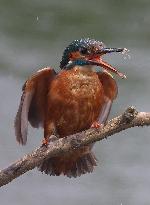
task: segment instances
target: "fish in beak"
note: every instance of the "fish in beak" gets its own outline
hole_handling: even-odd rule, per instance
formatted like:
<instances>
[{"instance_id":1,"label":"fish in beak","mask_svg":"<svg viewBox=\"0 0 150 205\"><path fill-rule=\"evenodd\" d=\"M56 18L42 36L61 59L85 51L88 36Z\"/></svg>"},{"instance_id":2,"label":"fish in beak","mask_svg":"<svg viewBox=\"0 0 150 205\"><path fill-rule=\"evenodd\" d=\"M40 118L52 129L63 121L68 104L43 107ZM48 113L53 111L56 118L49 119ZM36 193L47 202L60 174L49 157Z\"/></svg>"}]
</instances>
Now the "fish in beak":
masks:
<instances>
[{"instance_id":1,"label":"fish in beak","mask_svg":"<svg viewBox=\"0 0 150 205\"><path fill-rule=\"evenodd\" d=\"M124 53L123 54L128 51L127 50L126 48L103 48L101 49L96 51L94 55L89 59L91 62L96 63L94 64L103 68L109 72L110 71L116 74L120 77L126 79L126 75L120 72L115 68L106 62L104 60L103 62L102 55L109 53L118 52Z\"/></svg>"}]
</instances>

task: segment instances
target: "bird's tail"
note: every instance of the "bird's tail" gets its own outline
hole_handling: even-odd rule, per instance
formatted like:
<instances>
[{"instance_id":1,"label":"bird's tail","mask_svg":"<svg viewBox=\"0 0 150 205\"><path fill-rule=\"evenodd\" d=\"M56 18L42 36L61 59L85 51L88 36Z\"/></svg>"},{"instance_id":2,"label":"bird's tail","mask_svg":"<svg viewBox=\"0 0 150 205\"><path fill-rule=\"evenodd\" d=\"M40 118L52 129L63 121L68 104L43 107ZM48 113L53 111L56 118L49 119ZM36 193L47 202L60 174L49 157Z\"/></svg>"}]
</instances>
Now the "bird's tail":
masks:
<instances>
[{"instance_id":1,"label":"bird's tail","mask_svg":"<svg viewBox=\"0 0 150 205\"><path fill-rule=\"evenodd\" d=\"M67 156L61 157L55 157L48 159L44 160L40 166L39 164L38 170L42 172L49 175L58 176L62 174L63 175L65 175L70 178L73 177L77 177L87 173L93 172L94 166L98 165L97 164L97 160L95 156L92 152L90 152L77 158L72 157L74 156L65 157Z\"/></svg>"}]
</instances>

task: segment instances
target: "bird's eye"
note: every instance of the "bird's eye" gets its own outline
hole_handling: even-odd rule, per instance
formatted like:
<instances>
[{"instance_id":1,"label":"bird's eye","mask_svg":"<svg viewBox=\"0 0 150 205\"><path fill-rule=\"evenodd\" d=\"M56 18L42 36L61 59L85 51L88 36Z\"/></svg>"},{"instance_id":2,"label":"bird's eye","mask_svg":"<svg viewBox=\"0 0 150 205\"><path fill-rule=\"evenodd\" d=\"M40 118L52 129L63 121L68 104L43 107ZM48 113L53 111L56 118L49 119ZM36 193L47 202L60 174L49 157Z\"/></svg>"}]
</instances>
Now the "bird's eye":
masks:
<instances>
[{"instance_id":1,"label":"bird's eye","mask_svg":"<svg viewBox=\"0 0 150 205\"><path fill-rule=\"evenodd\" d=\"M89 53L88 49L86 48L80 48L80 50L79 50L81 54L83 54L84 55Z\"/></svg>"}]
</instances>

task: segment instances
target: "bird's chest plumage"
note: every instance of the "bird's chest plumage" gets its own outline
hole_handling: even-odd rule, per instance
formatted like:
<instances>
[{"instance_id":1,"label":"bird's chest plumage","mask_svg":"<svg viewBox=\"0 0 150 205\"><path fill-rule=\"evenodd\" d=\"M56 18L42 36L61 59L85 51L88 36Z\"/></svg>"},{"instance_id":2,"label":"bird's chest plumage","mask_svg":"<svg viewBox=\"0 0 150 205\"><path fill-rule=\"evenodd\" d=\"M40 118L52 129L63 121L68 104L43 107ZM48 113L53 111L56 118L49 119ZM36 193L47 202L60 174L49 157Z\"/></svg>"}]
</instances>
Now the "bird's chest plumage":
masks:
<instances>
[{"instance_id":1,"label":"bird's chest plumage","mask_svg":"<svg viewBox=\"0 0 150 205\"><path fill-rule=\"evenodd\" d=\"M49 103L48 101L50 117L54 120L60 135L66 135L89 128L93 121L97 120L103 103L103 89L98 77L96 73L89 71L84 71L77 69L78 70L62 71L52 83L49 95Z\"/></svg>"}]
</instances>

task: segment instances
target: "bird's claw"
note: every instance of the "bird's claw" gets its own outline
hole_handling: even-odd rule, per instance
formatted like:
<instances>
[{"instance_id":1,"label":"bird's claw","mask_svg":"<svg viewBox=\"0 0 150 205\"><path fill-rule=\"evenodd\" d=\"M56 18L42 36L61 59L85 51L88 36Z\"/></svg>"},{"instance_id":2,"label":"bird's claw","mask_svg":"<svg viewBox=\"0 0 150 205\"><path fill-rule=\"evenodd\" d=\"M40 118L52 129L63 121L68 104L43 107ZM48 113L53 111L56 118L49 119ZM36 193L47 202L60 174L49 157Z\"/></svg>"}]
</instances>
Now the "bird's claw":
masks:
<instances>
[{"instance_id":1,"label":"bird's claw","mask_svg":"<svg viewBox=\"0 0 150 205\"><path fill-rule=\"evenodd\" d=\"M99 123L100 122L94 121L91 126L91 128L97 128L95 129L102 128L103 128L104 125Z\"/></svg>"},{"instance_id":2,"label":"bird's claw","mask_svg":"<svg viewBox=\"0 0 150 205\"><path fill-rule=\"evenodd\" d=\"M60 138L55 135L52 135L48 138L44 138L42 141L42 146L46 146L47 147L51 141L52 142L53 142L59 139Z\"/></svg>"},{"instance_id":3,"label":"bird's claw","mask_svg":"<svg viewBox=\"0 0 150 205\"><path fill-rule=\"evenodd\" d=\"M42 147L45 147L43 146L47 147L49 143L49 140L45 138L42 140Z\"/></svg>"}]
</instances>

